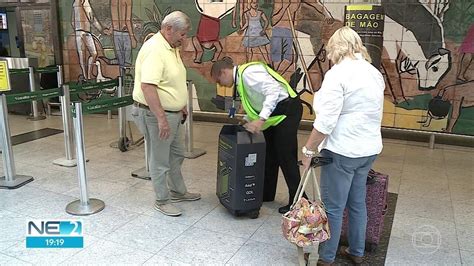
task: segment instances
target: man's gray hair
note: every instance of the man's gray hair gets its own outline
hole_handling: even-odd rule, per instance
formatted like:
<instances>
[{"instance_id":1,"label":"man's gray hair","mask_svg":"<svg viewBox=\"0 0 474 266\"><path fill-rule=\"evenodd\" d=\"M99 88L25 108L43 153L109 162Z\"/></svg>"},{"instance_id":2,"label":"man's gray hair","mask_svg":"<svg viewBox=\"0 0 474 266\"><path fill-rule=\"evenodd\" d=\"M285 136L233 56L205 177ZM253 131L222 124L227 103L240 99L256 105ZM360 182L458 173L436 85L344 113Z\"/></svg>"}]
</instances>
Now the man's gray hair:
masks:
<instances>
[{"instance_id":1,"label":"man's gray hair","mask_svg":"<svg viewBox=\"0 0 474 266\"><path fill-rule=\"evenodd\" d=\"M180 11L174 11L164 17L163 21L162 19L161 29L163 29L168 26L170 26L174 30L183 30L190 29L191 27L191 22L189 17L184 13Z\"/></svg>"}]
</instances>

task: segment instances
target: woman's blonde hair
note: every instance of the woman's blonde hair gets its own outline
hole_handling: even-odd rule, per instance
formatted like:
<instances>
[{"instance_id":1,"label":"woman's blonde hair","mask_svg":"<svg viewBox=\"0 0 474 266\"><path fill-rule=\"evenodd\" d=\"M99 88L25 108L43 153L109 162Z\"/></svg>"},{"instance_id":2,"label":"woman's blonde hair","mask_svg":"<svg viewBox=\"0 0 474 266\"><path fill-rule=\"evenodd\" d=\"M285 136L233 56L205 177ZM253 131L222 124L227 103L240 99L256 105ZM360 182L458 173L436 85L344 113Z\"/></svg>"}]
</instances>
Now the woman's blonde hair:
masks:
<instances>
[{"instance_id":1,"label":"woman's blonde hair","mask_svg":"<svg viewBox=\"0 0 474 266\"><path fill-rule=\"evenodd\" d=\"M365 46L364 46L360 37L357 33L348 26L344 26L336 31L329 40L327 45L328 59L332 61L335 65L339 63L346 57L356 59L355 53L361 53L365 60L369 62L372 61L369 55Z\"/></svg>"}]
</instances>

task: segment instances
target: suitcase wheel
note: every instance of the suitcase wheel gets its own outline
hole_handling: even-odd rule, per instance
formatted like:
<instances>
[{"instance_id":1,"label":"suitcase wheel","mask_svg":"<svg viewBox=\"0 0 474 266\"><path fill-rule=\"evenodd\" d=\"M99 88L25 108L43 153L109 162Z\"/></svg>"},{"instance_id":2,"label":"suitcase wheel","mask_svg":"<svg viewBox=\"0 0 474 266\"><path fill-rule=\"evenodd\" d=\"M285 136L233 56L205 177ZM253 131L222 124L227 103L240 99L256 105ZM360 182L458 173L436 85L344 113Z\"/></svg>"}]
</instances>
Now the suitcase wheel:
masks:
<instances>
[{"instance_id":1,"label":"suitcase wheel","mask_svg":"<svg viewBox=\"0 0 474 266\"><path fill-rule=\"evenodd\" d=\"M121 137L120 139L119 137L118 143L118 147L121 152L126 152L128 149L130 142L128 138L129 137Z\"/></svg>"},{"instance_id":2,"label":"suitcase wheel","mask_svg":"<svg viewBox=\"0 0 474 266\"><path fill-rule=\"evenodd\" d=\"M252 219L257 219L259 216L259 210L255 211L253 211L248 213L248 217Z\"/></svg>"},{"instance_id":3,"label":"suitcase wheel","mask_svg":"<svg viewBox=\"0 0 474 266\"><path fill-rule=\"evenodd\" d=\"M377 248L377 244L373 243L366 243L366 251L370 252L371 253L375 252Z\"/></svg>"}]
</instances>

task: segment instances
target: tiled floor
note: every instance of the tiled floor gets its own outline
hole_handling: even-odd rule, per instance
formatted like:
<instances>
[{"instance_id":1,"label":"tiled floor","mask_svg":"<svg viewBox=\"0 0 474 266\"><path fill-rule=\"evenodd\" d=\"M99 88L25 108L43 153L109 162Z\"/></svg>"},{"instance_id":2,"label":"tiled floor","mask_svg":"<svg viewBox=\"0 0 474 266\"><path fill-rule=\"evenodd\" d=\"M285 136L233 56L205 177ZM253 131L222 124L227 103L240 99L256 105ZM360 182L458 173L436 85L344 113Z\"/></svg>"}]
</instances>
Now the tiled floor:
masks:
<instances>
[{"instance_id":1,"label":"tiled floor","mask_svg":"<svg viewBox=\"0 0 474 266\"><path fill-rule=\"evenodd\" d=\"M153 209L154 194L150 182L130 177L130 172L144 166L143 146L123 153L109 145L118 137L117 119L110 120L100 115L85 116L86 157L91 160L87 165L88 183L90 196L101 199L106 202L106 208L98 214L83 218L86 238L84 249L25 249L26 221L33 219L52 219L75 218L65 213L65 206L79 196L76 168L64 168L53 165L51 161L64 156L63 134L56 135L13 147L18 174L34 175L35 181L17 190L0 190L0 265L27 264L143 264L180 265L194 264L211 265L293 265L297 264L296 249L280 236L280 217L276 209L287 201L284 182L281 177L276 202L264 204L259 219L234 218L218 202L215 193L217 142L220 124L195 122L195 147L206 149L208 154L196 159L185 161L183 168L189 190L202 193L203 200L177 204L185 211L181 217L173 218L164 216ZM375 163L374 169L390 175L390 192L399 193L395 217L386 261L387 265L425 264L430 265L474 265L474 149L461 147L437 145L435 150L428 149L427 144L386 139L384 143L384 150ZM10 116L10 125L13 135L47 127L61 128L61 117L51 117L46 120L34 122L28 121L23 116ZM300 135L300 146L306 140L308 132L302 131ZM135 139L140 135L134 130Z\"/></svg>"}]
</instances>

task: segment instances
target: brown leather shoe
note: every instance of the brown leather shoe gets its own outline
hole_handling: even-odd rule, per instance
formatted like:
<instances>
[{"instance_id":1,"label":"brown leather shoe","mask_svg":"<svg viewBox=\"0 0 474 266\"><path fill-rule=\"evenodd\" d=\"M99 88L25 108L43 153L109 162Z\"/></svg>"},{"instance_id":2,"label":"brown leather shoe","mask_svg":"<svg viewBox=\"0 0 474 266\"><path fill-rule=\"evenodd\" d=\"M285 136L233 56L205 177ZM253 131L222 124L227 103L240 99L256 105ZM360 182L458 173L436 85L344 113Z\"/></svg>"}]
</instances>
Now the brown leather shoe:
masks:
<instances>
[{"instance_id":1,"label":"brown leather shoe","mask_svg":"<svg viewBox=\"0 0 474 266\"><path fill-rule=\"evenodd\" d=\"M324 261L320 259L319 259L317 263L317 266L331 266L335 264L333 263L329 263Z\"/></svg>"},{"instance_id":2,"label":"brown leather shoe","mask_svg":"<svg viewBox=\"0 0 474 266\"><path fill-rule=\"evenodd\" d=\"M349 253L348 252L348 247L344 246L341 246L339 252L342 256L344 256L348 258L356 265L361 265L364 261L364 257L356 256Z\"/></svg>"}]
</instances>

